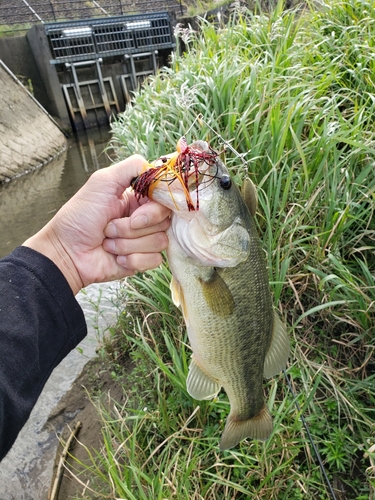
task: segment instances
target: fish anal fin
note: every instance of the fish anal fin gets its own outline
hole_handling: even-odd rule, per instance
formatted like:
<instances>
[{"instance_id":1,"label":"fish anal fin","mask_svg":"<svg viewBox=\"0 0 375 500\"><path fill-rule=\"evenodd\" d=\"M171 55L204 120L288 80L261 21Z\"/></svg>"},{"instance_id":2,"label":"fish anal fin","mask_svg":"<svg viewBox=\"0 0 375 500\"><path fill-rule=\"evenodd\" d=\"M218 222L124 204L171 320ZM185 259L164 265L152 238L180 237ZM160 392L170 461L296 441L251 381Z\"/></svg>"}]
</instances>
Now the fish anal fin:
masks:
<instances>
[{"instance_id":1,"label":"fish anal fin","mask_svg":"<svg viewBox=\"0 0 375 500\"><path fill-rule=\"evenodd\" d=\"M215 380L204 372L202 370L198 365L193 357L190 364L189 369L187 380L187 391L194 399L199 400L206 400L213 399L217 394L221 388L220 384Z\"/></svg>"},{"instance_id":2,"label":"fish anal fin","mask_svg":"<svg viewBox=\"0 0 375 500\"><path fill-rule=\"evenodd\" d=\"M249 211L252 216L255 216L257 209L258 204L258 200L256 188L254 184L249 177L246 177L242 185L241 193L246 205L247 205Z\"/></svg>"},{"instance_id":3,"label":"fish anal fin","mask_svg":"<svg viewBox=\"0 0 375 500\"><path fill-rule=\"evenodd\" d=\"M265 358L264 367L264 378L270 378L277 374L285 368L289 354L290 348L290 343L284 326L276 312L274 312L274 318L271 342Z\"/></svg>"},{"instance_id":4,"label":"fish anal fin","mask_svg":"<svg viewBox=\"0 0 375 500\"><path fill-rule=\"evenodd\" d=\"M223 279L216 270L214 270L209 280L200 279L200 281L205 299L212 312L218 316L222 317L226 317L232 314L234 310L234 300L231 292Z\"/></svg>"},{"instance_id":5,"label":"fish anal fin","mask_svg":"<svg viewBox=\"0 0 375 500\"><path fill-rule=\"evenodd\" d=\"M250 419L246 420L237 419L235 415L229 414L223 434L220 443L220 450L226 450L234 447L242 440L248 437L253 439L262 440L267 440L271 435L273 428L272 418L267 406L265 404L258 414Z\"/></svg>"}]
</instances>

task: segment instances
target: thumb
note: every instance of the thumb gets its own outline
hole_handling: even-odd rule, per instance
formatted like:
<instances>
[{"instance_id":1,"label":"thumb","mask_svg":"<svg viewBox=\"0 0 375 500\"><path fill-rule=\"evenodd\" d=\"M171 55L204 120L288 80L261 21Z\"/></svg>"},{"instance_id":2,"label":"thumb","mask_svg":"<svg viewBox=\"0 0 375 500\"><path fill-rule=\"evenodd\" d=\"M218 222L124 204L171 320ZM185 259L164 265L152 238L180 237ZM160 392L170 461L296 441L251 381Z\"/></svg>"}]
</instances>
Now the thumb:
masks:
<instances>
[{"instance_id":1,"label":"thumb","mask_svg":"<svg viewBox=\"0 0 375 500\"><path fill-rule=\"evenodd\" d=\"M119 196L131 185L131 181L147 169L148 163L146 159L142 156L137 154L131 156L124 160L112 165L109 167L99 170L106 178L106 183L110 180L117 185L117 195Z\"/></svg>"}]
</instances>

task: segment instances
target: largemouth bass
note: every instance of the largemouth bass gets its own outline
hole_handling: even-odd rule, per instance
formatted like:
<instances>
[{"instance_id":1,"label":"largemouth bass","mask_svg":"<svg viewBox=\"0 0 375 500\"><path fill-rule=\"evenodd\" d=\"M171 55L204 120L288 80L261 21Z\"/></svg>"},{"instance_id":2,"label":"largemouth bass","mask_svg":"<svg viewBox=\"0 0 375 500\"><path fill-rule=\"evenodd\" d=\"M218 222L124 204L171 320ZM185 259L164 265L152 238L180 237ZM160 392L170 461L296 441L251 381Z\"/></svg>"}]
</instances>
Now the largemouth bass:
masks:
<instances>
[{"instance_id":1,"label":"largemouth bass","mask_svg":"<svg viewBox=\"0 0 375 500\"><path fill-rule=\"evenodd\" d=\"M228 396L231 408L220 443L220 450L232 448L245 438L266 440L273 431L272 419L263 395L263 377L269 378L278 373L285 367L289 351L289 341L282 323L273 309L264 254L254 223L257 201L256 190L250 179L246 179L241 193L232 180L227 169L215 151L204 141L196 141L189 146L181 138L176 153L160 160L133 181L133 188L138 196L144 195L168 207L173 211L168 232L169 242L167 256L172 275L171 290L174 303L181 307L193 353L187 379L187 391L196 400L207 400L215 397L223 386Z\"/></svg>"}]
</instances>

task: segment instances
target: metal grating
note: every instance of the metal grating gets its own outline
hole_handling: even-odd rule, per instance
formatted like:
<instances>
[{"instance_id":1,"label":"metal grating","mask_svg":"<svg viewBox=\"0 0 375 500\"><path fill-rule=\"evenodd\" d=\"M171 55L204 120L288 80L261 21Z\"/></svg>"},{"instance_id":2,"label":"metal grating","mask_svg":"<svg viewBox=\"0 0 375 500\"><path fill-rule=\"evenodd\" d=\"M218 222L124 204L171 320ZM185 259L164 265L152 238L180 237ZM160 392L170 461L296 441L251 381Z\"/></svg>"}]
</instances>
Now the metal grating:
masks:
<instances>
[{"instance_id":1,"label":"metal grating","mask_svg":"<svg viewBox=\"0 0 375 500\"><path fill-rule=\"evenodd\" d=\"M138 15L113 17L106 19L88 19L84 21L77 21L45 24L46 33L49 39L53 57L52 64L81 61L89 59L124 54L134 54L148 50L157 50L174 47L169 16L167 12Z\"/></svg>"}]
</instances>

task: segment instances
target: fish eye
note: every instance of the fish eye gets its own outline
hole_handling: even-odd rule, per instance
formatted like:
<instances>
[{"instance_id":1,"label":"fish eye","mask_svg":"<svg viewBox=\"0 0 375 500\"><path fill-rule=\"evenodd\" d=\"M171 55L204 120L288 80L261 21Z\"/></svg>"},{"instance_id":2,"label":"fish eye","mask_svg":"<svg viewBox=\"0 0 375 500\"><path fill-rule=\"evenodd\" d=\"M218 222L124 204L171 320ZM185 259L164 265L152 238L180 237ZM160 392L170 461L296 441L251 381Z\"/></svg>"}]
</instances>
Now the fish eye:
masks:
<instances>
[{"instance_id":1,"label":"fish eye","mask_svg":"<svg viewBox=\"0 0 375 500\"><path fill-rule=\"evenodd\" d=\"M224 175L220 178L220 185L224 190L228 190L231 188L232 182L230 176L226 174L222 174Z\"/></svg>"}]
</instances>

